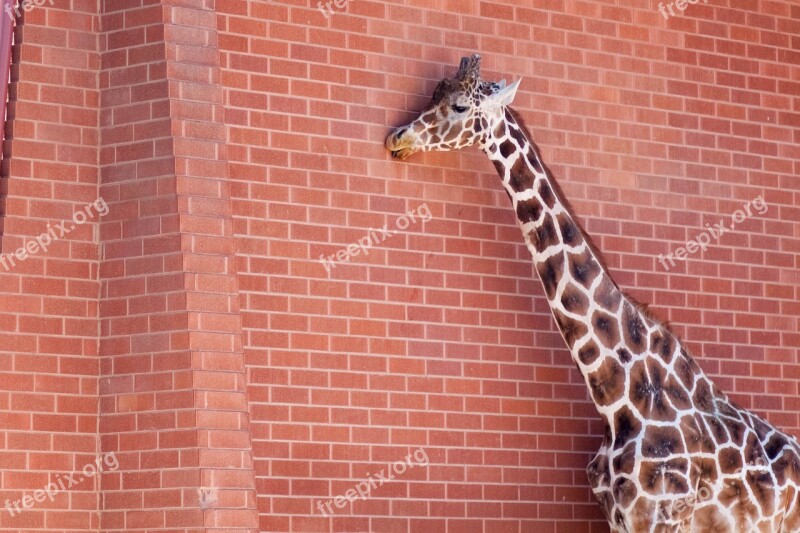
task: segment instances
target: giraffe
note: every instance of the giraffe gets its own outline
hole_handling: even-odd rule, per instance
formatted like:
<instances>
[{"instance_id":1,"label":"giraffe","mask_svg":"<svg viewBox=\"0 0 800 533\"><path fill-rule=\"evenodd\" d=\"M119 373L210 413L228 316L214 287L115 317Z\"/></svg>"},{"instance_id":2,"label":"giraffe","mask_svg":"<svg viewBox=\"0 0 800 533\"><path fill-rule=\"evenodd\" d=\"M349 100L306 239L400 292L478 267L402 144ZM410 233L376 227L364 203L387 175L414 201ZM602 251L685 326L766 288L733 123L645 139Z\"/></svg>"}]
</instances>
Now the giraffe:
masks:
<instances>
[{"instance_id":1,"label":"giraffe","mask_svg":"<svg viewBox=\"0 0 800 533\"><path fill-rule=\"evenodd\" d=\"M510 85L480 80L480 55L463 58L455 77L443 79L434 90L432 103L416 120L391 132L384 144L393 157L404 160L419 151L449 151L477 144L493 163L509 196L556 323L604 423L604 440L587 470L590 485L613 532L800 532L800 446L795 438L782 432L759 416L734 404L704 373L670 329L619 289L570 210L519 116L510 108L521 80Z\"/></svg>"}]
</instances>

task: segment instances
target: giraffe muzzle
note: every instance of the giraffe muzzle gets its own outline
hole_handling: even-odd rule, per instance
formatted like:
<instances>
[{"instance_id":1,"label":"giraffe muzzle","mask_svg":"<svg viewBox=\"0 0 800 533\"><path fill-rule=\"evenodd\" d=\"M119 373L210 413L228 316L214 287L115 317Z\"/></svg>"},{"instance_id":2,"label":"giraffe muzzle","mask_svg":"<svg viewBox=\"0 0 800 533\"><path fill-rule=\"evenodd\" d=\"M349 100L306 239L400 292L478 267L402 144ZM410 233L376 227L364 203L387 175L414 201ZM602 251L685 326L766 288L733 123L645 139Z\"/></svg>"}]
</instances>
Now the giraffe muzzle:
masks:
<instances>
[{"instance_id":1,"label":"giraffe muzzle","mask_svg":"<svg viewBox=\"0 0 800 533\"><path fill-rule=\"evenodd\" d=\"M404 160L411 156L415 152L413 139L403 139L403 136L409 131L409 127L401 127L392 132L385 140L385 146L388 151L390 151L393 158Z\"/></svg>"}]
</instances>

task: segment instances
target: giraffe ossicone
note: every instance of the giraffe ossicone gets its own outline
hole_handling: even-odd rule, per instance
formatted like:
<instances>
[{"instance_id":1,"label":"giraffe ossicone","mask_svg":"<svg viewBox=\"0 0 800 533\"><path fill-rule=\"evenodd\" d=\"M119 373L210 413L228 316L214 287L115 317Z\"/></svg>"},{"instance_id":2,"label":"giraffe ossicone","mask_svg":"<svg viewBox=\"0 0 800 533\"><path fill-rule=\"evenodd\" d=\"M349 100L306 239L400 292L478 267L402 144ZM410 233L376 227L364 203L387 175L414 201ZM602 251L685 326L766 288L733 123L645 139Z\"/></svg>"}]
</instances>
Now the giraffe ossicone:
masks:
<instances>
[{"instance_id":1,"label":"giraffe ossicone","mask_svg":"<svg viewBox=\"0 0 800 533\"><path fill-rule=\"evenodd\" d=\"M480 55L463 58L455 76L439 82L429 107L414 121L391 132L384 144L394 157L406 159L417 151L454 150L477 144L494 164L514 209L555 320L576 365L605 424L604 442L587 468L588 479L613 532L800 532L800 446L795 438L779 430L754 413L736 406L702 371L672 332L619 290L568 207L523 123L510 106L520 85L483 81L480 76Z\"/></svg>"}]
</instances>

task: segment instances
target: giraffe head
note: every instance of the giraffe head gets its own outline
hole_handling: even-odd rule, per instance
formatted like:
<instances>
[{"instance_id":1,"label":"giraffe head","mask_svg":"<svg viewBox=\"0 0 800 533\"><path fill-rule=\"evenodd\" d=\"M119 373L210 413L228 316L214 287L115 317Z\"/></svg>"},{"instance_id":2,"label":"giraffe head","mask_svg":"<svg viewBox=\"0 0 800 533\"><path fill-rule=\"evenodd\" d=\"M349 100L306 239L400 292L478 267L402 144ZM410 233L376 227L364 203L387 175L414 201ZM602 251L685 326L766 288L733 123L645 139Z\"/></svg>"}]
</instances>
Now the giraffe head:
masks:
<instances>
[{"instance_id":1,"label":"giraffe head","mask_svg":"<svg viewBox=\"0 0 800 533\"><path fill-rule=\"evenodd\" d=\"M486 137L489 124L493 123L493 119L503 115L503 108L513 102L520 80L507 87L505 80L498 83L483 81L480 77L480 56L475 54L470 57L462 58L459 69L454 78L442 80L435 89L431 104L416 120L405 126L396 129L386 138L385 145L395 158L405 159L417 151L446 151L460 149L477 143L481 145Z\"/></svg>"}]
</instances>

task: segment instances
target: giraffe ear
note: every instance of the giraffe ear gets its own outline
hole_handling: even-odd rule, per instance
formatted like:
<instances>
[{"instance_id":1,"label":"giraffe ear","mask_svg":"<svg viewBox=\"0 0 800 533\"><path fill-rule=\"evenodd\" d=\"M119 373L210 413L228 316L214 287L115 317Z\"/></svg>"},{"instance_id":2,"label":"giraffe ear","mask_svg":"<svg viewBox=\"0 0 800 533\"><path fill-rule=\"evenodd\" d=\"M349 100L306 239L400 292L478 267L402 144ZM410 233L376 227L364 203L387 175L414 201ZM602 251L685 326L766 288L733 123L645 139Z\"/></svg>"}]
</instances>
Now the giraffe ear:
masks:
<instances>
[{"instance_id":1,"label":"giraffe ear","mask_svg":"<svg viewBox=\"0 0 800 533\"><path fill-rule=\"evenodd\" d=\"M497 92L490 96L489 99L491 105L500 107L510 105L514 99L518 88L522 80L520 79L507 87L504 79L498 84L500 88Z\"/></svg>"}]
</instances>

